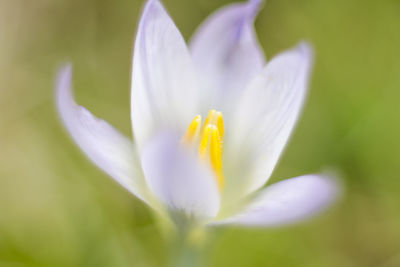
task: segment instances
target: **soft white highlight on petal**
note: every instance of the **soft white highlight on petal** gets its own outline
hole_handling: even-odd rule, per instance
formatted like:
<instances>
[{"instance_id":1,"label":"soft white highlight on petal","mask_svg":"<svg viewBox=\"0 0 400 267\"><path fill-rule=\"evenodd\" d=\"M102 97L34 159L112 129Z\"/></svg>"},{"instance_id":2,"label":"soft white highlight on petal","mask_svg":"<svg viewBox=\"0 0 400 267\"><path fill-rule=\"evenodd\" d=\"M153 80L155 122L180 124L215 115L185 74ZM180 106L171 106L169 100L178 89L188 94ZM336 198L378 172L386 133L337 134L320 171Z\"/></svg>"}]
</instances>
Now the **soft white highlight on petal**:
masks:
<instances>
[{"instance_id":1,"label":"soft white highlight on petal","mask_svg":"<svg viewBox=\"0 0 400 267\"><path fill-rule=\"evenodd\" d=\"M140 152L146 143L159 129L166 128L183 133L193 117L198 114L198 104L199 100L197 86L189 52L184 40L173 22L161 4L158 0L149 0L145 7L139 24L134 51L132 75L132 90L131 94L132 100L132 119L134 135Z\"/></svg>"},{"instance_id":2,"label":"soft white highlight on petal","mask_svg":"<svg viewBox=\"0 0 400 267\"><path fill-rule=\"evenodd\" d=\"M124 187L143 201L148 202L146 195L147 187L141 170L140 163L131 140L122 135L114 128L106 122L93 116L89 111L82 107L77 105L74 100L71 87L72 69L69 65L64 67L58 72L57 85L57 106L62 119L67 129L75 141L91 160L101 169L108 174Z\"/></svg>"},{"instance_id":3,"label":"soft white highlight on petal","mask_svg":"<svg viewBox=\"0 0 400 267\"><path fill-rule=\"evenodd\" d=\"M224 112L234 106L233 100L235 101L239 92L243 91L248 82L257 74L261 71L265 63L264 55L259 45L254 29L253 22L259 8L261 1L250 1L246 3L232 4L220 9L206 19L196 32L191 41L190 47L196 66L200 72L202 83L206 90L206 109L217 109Z\"/></svg>"},{"instance_id":4,"label":"soft white highlight on petal","mask_svg":"<svg viewBox=\"0 0 400 267\"><path fill-rule=\"evenodd\" d=\"M324 209L335 200L338 194L338 185L333 178L316 175L306 175L282 181L272 185L261 191L257 197L240 213L230 218L216 223L217 224L236 224L250 226L274 226L294 223L302 220Z\"/></svg>"},{"instance_id":5,"label":"soft white highlight on petal","mask_svg":"<svg viewBox=\"0 0 400 267\"><path fill-rule=\"evenodd\" d=\"M302 43L294 49L280 54L270 61L262 73L255 78L246 89L237 107L237 112L233 120L234 124L232 130L231 145L227 146L229 159L234 166L248 166L245 168L230 171L243 175L232 183L236 187L245 188L244 193L249 193L261 187L269 178L285 146L299 116L305 97L308 85L309 74L312 61L312 50L309 45ZM234 195L238 194L233 189Z\"/></svg>"},{"instance_id":6,"label":"soft white highlight on petal","mask_svg":"<svg viewBox=\"0 0 400 267\"><path fill-rule=\"evenodd\" d=\"M188 148L181 144L177 136L167 133L156 136L145 148L142 155L142 164L146 179L150 187L153 191L163 202L167 204L172 211L185 213L189 217L200 219L210 219L215 217L219 211L220 201L216 181L211 171L205 165L201 164L196 154Z\"/></svg>"}]
</instances>

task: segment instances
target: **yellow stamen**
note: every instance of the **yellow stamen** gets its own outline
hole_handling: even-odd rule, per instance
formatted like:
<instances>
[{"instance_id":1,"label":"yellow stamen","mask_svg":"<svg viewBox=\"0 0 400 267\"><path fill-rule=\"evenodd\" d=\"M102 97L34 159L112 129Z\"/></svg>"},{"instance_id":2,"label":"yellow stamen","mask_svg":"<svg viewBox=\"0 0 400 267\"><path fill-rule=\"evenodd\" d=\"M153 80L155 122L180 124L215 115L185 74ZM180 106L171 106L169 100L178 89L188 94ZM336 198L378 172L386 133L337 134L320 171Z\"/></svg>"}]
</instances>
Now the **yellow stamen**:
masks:
<instances>
[{"instance_id":1,"label":"yellow stamen","mask_svg":"<svg viewBox=\"0 0 400 267\"><path fill-rule=\"evenodd\" d=\"M190 143L194 141L197 137L200 131L201 124L201 120L202 120L200 115L197 115L193 120L189 126L185 135L183 139L185 143Z\"/></svg>"},{"instance_id":2,"label":"yellow stamen","mask_svg":"<svg viewBox=\"0 0 400 267\"><path fill-rule=\"evenodd\" d=\"M216 115L217 116L216 123L221 139L223 138L224 134L224 126L223 117L221 112L217 112ZM222 141L224 140L220 140Z\"/></svg>"},{"instance_id":3,"label":"yellow stamen","mask_svg":"<svg viewBox=\"0 0 400 267\"><path fill-rule=\"evenodd\" d=\"M201 119L200 115L196 116L189 126L187 131L183 139L187 143L192 144L197 143L198 136L200 132L199 145L198 151L200 159L208 164L210 164L215 174L220 189L221 191L224 185L223 166L222 161L223 147L224 125L222 113L215 110L210 110L208 115L204 122L203 129L200 129L201 123Z\"/></svg>"},{"instance_id":4,"label":"yellow stamen","mask_svg":"<svg viewBox=\"0 0 400 267\"><path fill-rule=\"evenodd\" d=\"M214 120L215 115L216 111L214 110L210 110L208 116L207 115L206 119L204 123L204 127L205 126L211 123L211 124L213 123L212 120Z\"/></svg>"},{"instance_id":5,"label":"yellow stamen","mask_svg":"<svg viewBox=\"0 0 400 267\"><path fill-rule=\"evenodd\" d=\"M222 146L221 137L218 128L214 126L211 131L210 153L210 156L211 164L216 175L218 183L220 189L223 188L224 182L223 172L222 167Z\"/></svg>"},{"instance_id":6,"label":"yellow stamen","mask_svg":"<svg viewBox=\"0 0 400 267\"><path fill-rule=\"evenodd\" d=\"M208 150L208 145L210 141L210 136L212 125L205 125L201 139L199 147L199 156L202 158L206 158Z\"/></svg>"}]
</instances>

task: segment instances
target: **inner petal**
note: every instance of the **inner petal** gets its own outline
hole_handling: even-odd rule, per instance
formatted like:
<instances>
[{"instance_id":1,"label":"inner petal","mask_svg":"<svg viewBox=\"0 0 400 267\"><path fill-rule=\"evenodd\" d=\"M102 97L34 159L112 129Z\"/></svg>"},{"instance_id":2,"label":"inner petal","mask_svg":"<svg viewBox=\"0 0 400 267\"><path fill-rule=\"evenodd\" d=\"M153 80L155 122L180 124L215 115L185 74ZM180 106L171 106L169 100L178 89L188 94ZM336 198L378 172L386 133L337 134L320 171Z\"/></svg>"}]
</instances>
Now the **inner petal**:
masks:
<instances>
[{"instance_id":1,"label":"inner petal","mask_svg":"<svg viewBox=\"0 0 400 267\"><path fill-rule=\"evenodd\" d=\"M201 116L197 115L190 124L182 140L185 143L198 150L199 159L206 164L209 164L214 172L220 191L223 189L225 182L223 172L223 164L222 159L223 149L224 123L222 113L215 110L210 110L208 115L205 120L203 125L201 124L202 120Z\"/></svg>"}]
</instances>

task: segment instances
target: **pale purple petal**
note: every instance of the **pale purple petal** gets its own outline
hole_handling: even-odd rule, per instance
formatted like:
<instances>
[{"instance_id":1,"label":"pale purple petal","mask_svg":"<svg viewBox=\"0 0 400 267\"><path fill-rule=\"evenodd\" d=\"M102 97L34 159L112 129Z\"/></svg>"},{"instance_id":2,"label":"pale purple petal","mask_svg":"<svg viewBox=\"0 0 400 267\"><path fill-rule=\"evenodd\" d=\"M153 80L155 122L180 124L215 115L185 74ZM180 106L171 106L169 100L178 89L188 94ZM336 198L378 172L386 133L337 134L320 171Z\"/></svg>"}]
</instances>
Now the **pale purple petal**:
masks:
<instances>
[{"instance_id":1,"label":"pale purple petal","mask_svg":"<svg viewBox=\"0 0 400 267\"><path fill-rule=\"evenodd\" d=\"M147 202L146 192L147 188L145 182L140 166L140 163L131 140L122 135L114 128L106 122L93 116L89 111L75 103L71 88L72 68L68 64L59 71L57 81L57 106L63 122L74 140L93 163L113 178L124 187L143 201Z\"/></svg>"},{"instance_id":2,"label":"pale purple petal","mask_svg":"<svg viewBox=\"0 0 400 267\"><path fill-rule=\"evenodd\" d=\"M245 207L243 211L231 217L215 224L235 224L249 226L273 226L291 224L305 219L321 211L334 201L338 195L338 185L335 179L317 175L306 175L282 181L274 184L261 191L258 196Z\"/></svg>"},{"instance_id":3,"label":"pale purple petal","mask_svg":"<svg viewBox=\"0 0 400 267\"><path fill-rule=\"evenodd\" d=\"M178 137L169 133L164 133L155 137L144 150L142 156L142 164L146 179L150 187L158 198L167 205L169 209L175 212L181 212L192 218L201 219L210 219L215 217L219 210L220 203L218 190L215 178L209 168L200 162L197 155L193 151L181 144Z\"/></svg>"},{"instance_id":4,"label":"pale purple petal","mask_svg":"<svg viewBox=\"0 0 400 267\"><path fill-rule=\"evenodd\" d=\"M163 128L168 128L183 134L193 118L199 113L198 104L199 100L197 86L192 64L192 60L184 40L173 22L162 5L158 0L149 0L145 7L139 24L134 51L132 75L132 90L131 94L132 100L132 119L134 135L140 152L146 142L158 131Z\"/></svg>"},{"instance_id":5,"label":"pale purple petal","mask_svg":"<svg viewBox=\"0 0 400 267\"><path fill-rule=\"evenodd\" d=\"M232 4L224 7L217 11L206 19L196 32L191 41L190 46L194 61L201 75L201 81L208 94L206 95L208 108L218 109L222 111L226 111L233 106L238 95L252 78L261 71L265 63L264 55L259 45L253 26L255 16L257 15L261 0L253 0L246 3Z\"/></svg>"},{"instance_id":6,"label":"pale purple petal","mask_svg":"<svg viewBox=\"0 0 400 267\"><path fill-rule=\"evenodd\" d=\"M248 168L239 169L234 172L240 175L235 182L239 187L244 188L245 194L258 189L268 180L292 132L301 110L307 91L310 68L312 64L312 51L308 44L302 43L293 49L280 54L270 61L262 73L255 78L247 88L237 107L237 112L234 116L231 137L231 145L227 147L227 155L230 155L229 162L234 166L247 166Z\"/></svg>"}]
</instances>

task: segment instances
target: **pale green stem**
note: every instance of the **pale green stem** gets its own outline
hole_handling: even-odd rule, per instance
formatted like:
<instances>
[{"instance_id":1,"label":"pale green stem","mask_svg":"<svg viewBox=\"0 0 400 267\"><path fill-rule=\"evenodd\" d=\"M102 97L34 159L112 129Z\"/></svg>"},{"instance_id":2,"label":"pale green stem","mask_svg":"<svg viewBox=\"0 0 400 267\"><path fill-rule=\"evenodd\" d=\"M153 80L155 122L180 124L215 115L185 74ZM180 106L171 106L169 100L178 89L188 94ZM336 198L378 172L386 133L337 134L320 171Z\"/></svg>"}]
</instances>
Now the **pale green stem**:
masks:
<instances>
[{"instance_id":1,"label":"pale green stem","mask_svg":"<svg viewBox=\"0 0 400 267\"><path fill-rule=\"evenodd\" d=\"M198 267L205 266L204 260L203 253L204 246L206 242L206 233L204 228L191 228L184 231L180 231L177 235L172 245L169 266L174 267Z\"/></svg>"},{"instance_id":2,"label":"pale green stem","mask_svg":"<svg viewBox=\"0 0 400 267\"><path fill-rule=\"evenodd\" d=\"M172 216L168 217L155 213L157 223L164 239L167 241L169 249L168 254L168 260L165 265L169 267L197 267L206 266L205 251L206 246L210 240L208 238L208 231L207 227L197 225L195 221L188 220L186 216L182 216L182 214L173 214ZM171 217L174 221L169 220Z\"/></svg>"}]
</instances>

